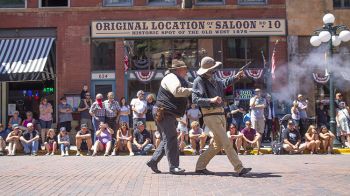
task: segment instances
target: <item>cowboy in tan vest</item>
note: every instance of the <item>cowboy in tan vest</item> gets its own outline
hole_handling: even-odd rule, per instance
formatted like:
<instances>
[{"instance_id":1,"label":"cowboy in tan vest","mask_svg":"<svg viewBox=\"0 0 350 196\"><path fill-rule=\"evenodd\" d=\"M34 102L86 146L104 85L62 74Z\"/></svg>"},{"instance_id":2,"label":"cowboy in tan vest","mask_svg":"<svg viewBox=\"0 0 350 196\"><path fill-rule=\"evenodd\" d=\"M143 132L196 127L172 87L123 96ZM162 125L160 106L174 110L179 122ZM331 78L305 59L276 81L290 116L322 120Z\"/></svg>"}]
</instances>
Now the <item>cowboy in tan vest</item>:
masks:
<instances>
[{"instance_id":1,"label":"cowboy in tan vest","mask_svg":"<svg viewBox=\"0 0 350 196\"><path fill-rule=\"evenodd\" d=\"M214 144L207 149L199 158L196 165L196 173L209 175L214 173L206 169L206 167L212 158L223 148L225 151L228 158L233 166L235 171L241 176L249 172L252 168L244 168L236 152L231 144L229 139L226 134L226 119L224 113L224 89L228 86L237 81L243 76L243 71L239 71L235 76L222 80L215 78L215 69L223 63L219 62L215 62L213 58L209 57L204 57L201 61L201 66L197 73L198 75L194 81L192 91L192 99L194 103L201 107L201 110L203 114L203 119L206 126L213 132Z\"/></svg>"}]
</instances>

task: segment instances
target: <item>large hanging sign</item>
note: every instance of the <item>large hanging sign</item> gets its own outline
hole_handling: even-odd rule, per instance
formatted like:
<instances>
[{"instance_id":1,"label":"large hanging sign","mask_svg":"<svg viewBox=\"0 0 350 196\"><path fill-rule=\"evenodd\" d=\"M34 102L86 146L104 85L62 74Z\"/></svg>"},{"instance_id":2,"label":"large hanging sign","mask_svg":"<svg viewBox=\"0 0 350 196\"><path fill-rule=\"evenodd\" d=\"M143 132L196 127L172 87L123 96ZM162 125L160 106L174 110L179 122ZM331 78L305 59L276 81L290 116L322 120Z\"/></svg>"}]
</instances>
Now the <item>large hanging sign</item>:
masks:
<instances>
[{"instance_id":1,"label":"large hanging sign","mask_svg":"<svg viewBox=\"0 0 350 196\"><path fill-rule=\"evenodd\" d=\"M286 35L286 26L285 19L252 19L230 20L176 20L142 21L92 21L91 32L93 38L132 38L155 37L208 37L231 36L258 36L281 35Z\"/></svg>"}]
</instances>

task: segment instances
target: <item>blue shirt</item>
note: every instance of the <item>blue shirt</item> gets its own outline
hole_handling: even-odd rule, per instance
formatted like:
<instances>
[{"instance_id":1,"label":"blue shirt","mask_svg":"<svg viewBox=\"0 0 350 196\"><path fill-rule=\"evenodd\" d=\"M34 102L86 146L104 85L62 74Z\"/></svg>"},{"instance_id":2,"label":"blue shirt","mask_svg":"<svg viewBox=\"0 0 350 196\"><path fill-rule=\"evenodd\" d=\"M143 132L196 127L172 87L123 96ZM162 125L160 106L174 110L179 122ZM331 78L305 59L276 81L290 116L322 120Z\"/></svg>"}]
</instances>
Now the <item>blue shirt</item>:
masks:
<instances>
[{"instance_id":1,"label":"blue shirt","mask_svg":"<svg viewBox=\"0 0 350 196\"><path fill-rule=\"evenodd\" d=\"M0 131L0 138L1 136L3 140L7 140L6 139L10 131L7 129Z\"/></svg>"}]
</instances>

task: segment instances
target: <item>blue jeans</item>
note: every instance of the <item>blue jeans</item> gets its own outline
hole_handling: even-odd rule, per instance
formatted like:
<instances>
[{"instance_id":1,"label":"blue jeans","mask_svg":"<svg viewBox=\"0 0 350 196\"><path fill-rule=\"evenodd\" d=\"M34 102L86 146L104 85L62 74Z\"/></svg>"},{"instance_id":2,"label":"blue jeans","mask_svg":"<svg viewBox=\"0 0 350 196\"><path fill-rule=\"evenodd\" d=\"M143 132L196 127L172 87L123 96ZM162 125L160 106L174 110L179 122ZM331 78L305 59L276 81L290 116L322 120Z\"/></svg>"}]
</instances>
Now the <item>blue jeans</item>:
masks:
<instances>
[{"instance_id":1,"label":"blue jeans","mask_svg":"<svg viewBox=\"0 0 350 196\"><path fill-rule=\"evenodd\" d=\"M27 154L32 153L36 153L38 149L39 143L39 141L38 140L28 143L24 143L26 142L21 141L22 145L24 148L24 152Z\"/></svg>"},{"instance_id":2,"label":"blue jeans","mask_svg":"<svg viewBox=\"0 0 350 196\"><path fill-rule=\"evenodd\" d=\"M95 131L91 134L93 135L92 138L92 144L93 142L93 145L96 140L96 134L97 130L99 130L100 121L101 122L105 122L105 117L98 117L99 119L98 121L96 118L92 117L92 123L94 130Z\"/></svg>"},{"instance_id":3,"label":"blue jeans","mask_svg":"<svg viewBox=\"0 0 350 196\"><path fill-rule=\"evenodd\" d=\"M133 144L133 152L134 150L135 154L140 155L146 155L152 150L153 146L152 144L148 144L145 146L144 146L142 150L139 150L135 144Z\"/></svg>"},{"instance_id":4,"label":"blue jeans","mask_svg":"<svg viewBox=\"0 0 350 196\"><path fill-rule=\"evenodd\" d=\"M70 147L68 144L67 146L63 144L60 144L60 147L61 153L65 153L66 152L66 148L67 148L67 152L68 152Z\"/></svg>"}]
</instances>

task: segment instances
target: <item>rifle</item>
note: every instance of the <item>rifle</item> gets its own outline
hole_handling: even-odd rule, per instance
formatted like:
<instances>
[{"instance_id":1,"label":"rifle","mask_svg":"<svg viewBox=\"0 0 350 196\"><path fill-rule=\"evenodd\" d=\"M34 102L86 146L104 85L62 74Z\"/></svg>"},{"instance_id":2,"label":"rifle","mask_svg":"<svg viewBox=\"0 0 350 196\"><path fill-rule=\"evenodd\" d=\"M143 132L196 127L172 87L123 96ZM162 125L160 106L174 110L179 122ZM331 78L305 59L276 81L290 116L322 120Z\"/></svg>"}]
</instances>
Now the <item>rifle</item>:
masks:
<instances>
[{"instance_id":1,"label":"rifle","mask_svg":"<svg viewBox=\"0 0 350 196\"><path fill-rule=\"evenodd\" d=\"M240 68L239 71L243 71L247 69L248 67L252 62L253 61L249 61L249 62Z\"/></svg>"}]
</instances>

